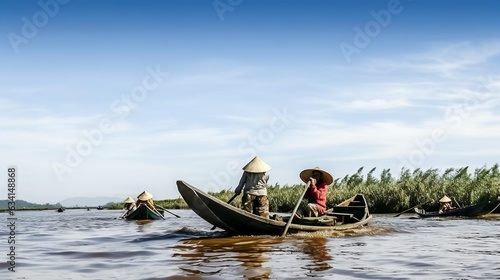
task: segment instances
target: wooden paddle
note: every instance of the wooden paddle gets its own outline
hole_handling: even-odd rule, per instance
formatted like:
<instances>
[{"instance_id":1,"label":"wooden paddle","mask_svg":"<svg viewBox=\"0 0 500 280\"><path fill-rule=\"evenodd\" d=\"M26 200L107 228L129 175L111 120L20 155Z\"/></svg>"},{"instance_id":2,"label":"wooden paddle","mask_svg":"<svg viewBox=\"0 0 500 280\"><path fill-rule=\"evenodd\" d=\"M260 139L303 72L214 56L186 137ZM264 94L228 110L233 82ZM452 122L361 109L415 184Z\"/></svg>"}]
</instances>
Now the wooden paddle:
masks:
<instances>
[{"instance_id":1,"label":"wooden paddle","mask_svg":"<svg viewBox=\"0 0 500 280\"><path fill-rule=\"evenodd\" d=\"M426 201L426 202L419 204L415 206L409 208L395 215L394 217L397 217L404 213L405 213L415 208L415 207L419 207L429 202L430 201Z\"/></svg>"},{"instance_id":2,"label":"wooden paddle","mask_svg":"<svg viewBox=\"0 0 500 280\"><path fill-rule=\"evenodd\" d=\"M156 207L161 209L173 215L178 218L180 218L180 216L171 212L168 210L157 205L155 205Z\"/></svg>"},{"instance_id":3,"label":"wooden paddle","mask_svg":"<svg viewBox=\"0 0 500 280\"><path fill-rule=\"evenodd\" d=\"M118 218L120 219L124 218L128 212L128 210L124 210L126 211Z\"/></svg>"},{"instance_id":4,"label":"wooden paddle","mask_svg":"<svg viewBox=\"0 0 500 280\"><path fill-rule=\"evenodd\" d=\"M459 207L457 208L462 208L460 204L456 201L455 197L452 197L454 201L454 203Z\"/></svg>"},{"instance_id":5,"label":"wooden paddle","mask_svg":"<svg viewBox=\"0 0 500 280\"><path fill-rule=\"evenodd\" d=\"M234 194L232 198L231 196L231 198L227 203L229 204L240 194ZM210 229L213 230L214 230L218 227L214 226Z\"/></svg>"},{"instance_id":6,"label":"wooden paddle","mask_svg":"<svg viewBox=\"0 0 500 280\"><path fill-rule=\"evenodd\" d=\"M310 181L309 181L306 186L297 203L295 206L289 219L281 236L281 237L285 237L289 227L290 227L292 221L298 208L300 205L304 196L308 189L310 185Z\"/></svg>"}]
</instances>

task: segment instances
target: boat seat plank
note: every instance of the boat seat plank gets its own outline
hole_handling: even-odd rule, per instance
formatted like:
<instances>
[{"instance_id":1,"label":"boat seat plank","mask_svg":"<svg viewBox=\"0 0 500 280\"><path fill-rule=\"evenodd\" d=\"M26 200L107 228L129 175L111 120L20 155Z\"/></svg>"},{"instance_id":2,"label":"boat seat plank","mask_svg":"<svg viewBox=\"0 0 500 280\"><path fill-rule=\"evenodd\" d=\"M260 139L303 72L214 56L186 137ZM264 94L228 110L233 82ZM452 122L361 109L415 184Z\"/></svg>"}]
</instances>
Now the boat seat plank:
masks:
<instances>
[{"instance_id":1,"label":"boat seat plank","mask_svg":"<svg viewBox=\"0 0 500 280\"><path fill-rule=\"evenodd\" d=\"M327 215L330 216L334 216L349 217L351 218L355 215L351 213L346 213L332 212L328 212Z\"/></svg>"},{"instance_id":2,"label":"boat seat plank","mask_svg":"<svg viewBox=\"0 0 500 280\"><path fill-rule=\"evenodd\" d=\"M335 209L363 209L367 207L364 206L334 206L332 207L335 211Z\"/></svg>"},{"instance_id":3,"label":"boat seat plank","mask_svg":"<svg viewBox=\"0 0 500 280\"><path fill-rule=\"evenodd\" d=\"M349 206L358 206L363 203L360 201L351 201L349 204Z\"/></svg>"}]
</instances>

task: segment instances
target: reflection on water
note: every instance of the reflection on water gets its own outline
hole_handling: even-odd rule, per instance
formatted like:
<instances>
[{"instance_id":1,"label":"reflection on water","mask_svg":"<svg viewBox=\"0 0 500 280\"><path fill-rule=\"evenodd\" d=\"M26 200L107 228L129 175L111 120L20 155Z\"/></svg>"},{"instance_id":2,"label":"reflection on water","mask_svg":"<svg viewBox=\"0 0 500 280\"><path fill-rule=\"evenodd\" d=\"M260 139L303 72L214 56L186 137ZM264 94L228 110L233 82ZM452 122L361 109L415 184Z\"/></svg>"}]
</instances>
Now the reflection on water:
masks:
<instances>
[{"instance_id":1,"label":"reflection on water","mask_svg":"<svg viewBox=\"0 0 500 280\"><path fill-rule=\"evenodd\" d=\"M284 239L275 237L231 237L227 238L197 239L183 241L182 244L175 246L176 252L172 255L175 257L182 257L187 264L179 268L193 275L200 274L207 275L220 273L223 267L230 268L231 272L236 274L243 275L249 279L269 279L271 272L271 268L263 266L269 261L269 254L273 249L274 245L281 243Z\"/></svg>"},{"instance_id":2,"label":"reflection on water","mask_svg":"<svg viewBox=\"0 0 500 280\"><path fill-rule=\"evenodd\" d=\"M175 246L173 257L181 258L184 265L179 267L189 275L242 275L249 279L269 279L276 278L275 274L281 266L292 275L301 270L304 275L313 276L318 276L321 271L324 275L328 275L327 271L333 268L334 259L332 255L359 255L359 253L354 253L347 247L364 246L364 242L349 242L336 248L332 247L331 238L338 237L338 233L330 232L295 234L286 238L270 236L239 236L235 237L188 239ZM348 232L348 236L359 236L365 234L372 234L376 232L388 232L383 228L366 227L368 228ZM341 235L346 237L346 231Z\"/></svg>"},{"instance_id":3,"label":"reflection on water","mask_svg":"<svg viewBox=\"0 0 500 280\"><path fill-rule=\"evenodd\" d=\"M303 260L310 263L304 267L310 271L325 271L333 267L327 262L333 259L332 258L329 253L329 251L326 246L327 242L327 238L316 237L318 238L305 239L298 245L302 250L308 257Z\"/></svg>"}]
</instances>

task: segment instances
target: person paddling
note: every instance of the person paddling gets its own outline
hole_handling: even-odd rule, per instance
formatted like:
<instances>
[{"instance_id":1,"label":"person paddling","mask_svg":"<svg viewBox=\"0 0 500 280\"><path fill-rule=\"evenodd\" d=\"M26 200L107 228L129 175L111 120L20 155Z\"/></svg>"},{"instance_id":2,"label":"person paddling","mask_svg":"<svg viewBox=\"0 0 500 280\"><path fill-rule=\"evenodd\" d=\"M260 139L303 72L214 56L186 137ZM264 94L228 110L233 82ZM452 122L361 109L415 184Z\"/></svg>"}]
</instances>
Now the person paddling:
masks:
<instances>
[{"instance_id":1,"label":"person paddling","mask_svg":"<svg viewBox=\"0 0 500 280\"><path fill-rule=\"evenodd\" d=\"M137 207L141 204L144 204L150 208L154 210L156 210L154 203L152 194L146 191L144 191L139 195L138 195L136 203L136 207Z\"/></svg>"},{"instance_id":2,"label":"person paddling","mask_svg":"<svg viewBox=\"0 0 500 280\"><path fill-rule=\"evenodd\" d=\"M298 209L297 214L298 218L307 217L317 217L325 214L326 209L326 205L327 191L328 185L332 184L334 178L328 172L318 167L306 169L301 172L299 176L304 183L309 183L309 186L304 196L305 199L308 199L308 204L302 208Z\"/></svg>"},{"instance_id":3,"label":"person paddling","mask_svg":"<svg viewBox=\"0 0 500 280\"><path fill-rule=\"evenodd\" d=\"M135 200L129 196L124 202L124 206L123 209L126 210L128 211L126 212L133 212L136 208L135 204Z\"/></svg>"},{"instance_id":4,"label":"person paddling","mask_svg":"<svg viewBox=\"0 0 500 280\"><path fill-rule=\"evenodd\" d=\"M445 194L439 201L440 205L439 209L439 213L447 212L448 211L453 209L452 204L452 200L448 197Z\"/></svg>"}]
</instances>

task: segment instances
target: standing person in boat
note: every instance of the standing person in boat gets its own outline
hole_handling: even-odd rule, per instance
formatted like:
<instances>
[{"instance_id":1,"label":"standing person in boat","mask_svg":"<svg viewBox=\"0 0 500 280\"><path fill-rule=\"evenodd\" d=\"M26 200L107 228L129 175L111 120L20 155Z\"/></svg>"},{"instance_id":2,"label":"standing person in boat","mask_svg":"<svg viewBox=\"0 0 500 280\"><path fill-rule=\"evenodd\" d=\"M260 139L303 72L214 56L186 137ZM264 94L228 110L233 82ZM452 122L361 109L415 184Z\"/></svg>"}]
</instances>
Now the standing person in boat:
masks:
<instances>
[{"instance_id":1,"label":"standing person in boat","mask_svg":"<svg viewBox=\"0 0 500 280\"><path fill-rule=\"evenodd\" d=\"M439 213L442 213L453 209L452 204L452 202L450 198L445 195L439 201L440 205L439 209Z\"/></svg>"},{"instance_id":2,"label":"standing person in boat","mask_svg":"<svg viewBox=\"0 0 500 280\"><path fill-rule=\"evenodd\" d=\"M144 204L146 205L150 208L154 210L156 210L156 208L155 208L152 194L146 191L144 191L137 197L136 206L137 208L140 204Z\"/></svg>"},{"instance_id":3,"label":"standing person in boat","mask_svg":"<svg viewBox=\"0 0 500 280\"><path fill-rule=\"evenodd\" d=\"M238 196L243 190L242 204L242 208L246 211L269 219L269 201L267 195L267 184L270 176L266 173L272 168L258 157L254 157L251 161L242 168L244 171L238 185L235 190L235 192Z\"/></svg>"},{"instance_id":4,"label":"standing person in boat","mask_svg":"<svg viewBox=\"0 0 500 280\"><path fill-rule=\"evenodd\" d=\"M326 208L327 191L328 185L333 184L333 179L332 175L318 167L306 169L301 172L299 176L304 183L309 183L309 186L304 196L305 199L308 199L308 204L301 208L297 210L297 215L299 218L306 217L318 217L325 214Z\"/></svg>"}]
</instances>

